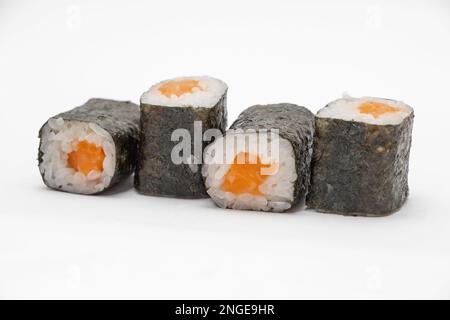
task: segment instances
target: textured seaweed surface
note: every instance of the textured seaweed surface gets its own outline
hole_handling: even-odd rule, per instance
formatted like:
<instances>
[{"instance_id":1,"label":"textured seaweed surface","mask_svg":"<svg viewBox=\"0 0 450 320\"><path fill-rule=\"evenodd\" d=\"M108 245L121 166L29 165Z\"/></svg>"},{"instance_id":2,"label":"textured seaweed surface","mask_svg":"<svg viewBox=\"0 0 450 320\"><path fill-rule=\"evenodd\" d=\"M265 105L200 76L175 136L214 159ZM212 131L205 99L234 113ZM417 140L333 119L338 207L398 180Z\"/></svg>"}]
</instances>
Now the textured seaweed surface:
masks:
<instances>
[{"instance_id":1,"label":"textured seaweed surface","mask_svg":"<svg viewBox=\"0 0 450 320\"><path fill-rule=\"evenodd\" d=\"M374 125L358 122L327 118L316 118L316 130L314 140L314 150L312 166L311 190L307 198L307 206L319 211L344 214L345 215L378 216L387 215L396 211L402 206L408 195L408 167L413 121L413 113L397 125Z\"/></svg>"},{"instance_id":2,"label":"textured seaweed surface","mask_svg":"<svg viewBox=\"0 0 450 320\"><path fill-rule=\"evenodd\" d=\"M261 105L257 105L250 107L241 113L236 121L231 125L230 129L255 129L256 131L260 129L278 129L281 137L289 141L293 148L295 156L297 175L297 179L294 191L294 197L293 206L305 200L305 196L309 189L310 173L310 164L312 156L312 152L314 129L314 115L305 107L287 103L278 103L280 104Z\"/></svg>"},{"instance_id":3,"label":"textured seaweed surface","mask_svg":"<svg viewBox=\"0 0 450 320\"><path fill-rule=\"evenodd\" d=\"M188 198L203 198L208 196L205 189L199 165L175 164L171 159L172 148L180 142L171 140L171 136L174 130L182 128L189 131L192 139L191 149L194 153L194 121L202 121L203 132L208 129L216 128L224 132L226 128L227 115L226 110L226 92L213 108L187 107L171 107L141 104L141 125L140 142L138 154L138 163L135 176L135 186L139 193L149 195ZM207 145L202 142L203 148Z\"/></svg>"},{"instance_id":4,"label":"textured seaweed surface","mask_svg":"<svg viewBox=\"0 0 450 320\"><path fill-rule=\"evenodd\" d=\"M139 106L129 101L118 101L98 98L94 98L89 100L83 105L66 112L57 115L51 118L61 118L68 121L70 120L84 122L95 123L110 134L114 142L116 150L116 165L113 177L110 184L103 191L108 189L133 173L136 163L136 158L139 135L139 121L140 115ZM39 146L39 153L38 157L39 165L42 161L42 153ZM42 138L42 129L48 123L46 122L42 127L39 133L39 138ZM43 176L42 174L43 181L47 184Z\"/></svg>"}]
</instances>

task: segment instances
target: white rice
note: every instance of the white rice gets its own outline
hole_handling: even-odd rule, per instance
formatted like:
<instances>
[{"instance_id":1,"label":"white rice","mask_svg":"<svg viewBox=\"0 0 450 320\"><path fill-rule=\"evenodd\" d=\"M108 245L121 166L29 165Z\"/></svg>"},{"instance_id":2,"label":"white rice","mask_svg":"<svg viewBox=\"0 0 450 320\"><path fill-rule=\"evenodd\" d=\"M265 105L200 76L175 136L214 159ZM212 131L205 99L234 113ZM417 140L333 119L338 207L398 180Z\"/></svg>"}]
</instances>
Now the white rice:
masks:
<instances>
[{"instance_id":1,"label":"white rice","mask_svg":"<svg viewBox=\"0 0 450 320\"><path fill-rule=\"evenodd\" d=\"M210 108L215 106L227 90L227 86L223 81L207 76L193 76L191 77L182 77L166 80L158 83L153 86L141 96L141 103L144 104L164 106L183 107L189 106ZM185 93L178 97L177 95L172 95L168 97L160 92L159 88L166 83L175 80L195 80L199 81L199 87L202 89L194 88L192 93Z\"/></svg>"},{"instance_id":2,"label":"white rice","mask_svg":"<svg viewBox=\"0 0 450 320\"><path fill-rule=\"evenodd\" d=\"M339 119L349 121L354 121L377 125L399 125L404 119L410 115L413 109L411 107L400 101L396 101L392 100L373 97L367 97L355 98L344 94L344 97L329 103L326 107L321 109L317 114L317 117ZM386 104L392 107L398 108L399 110L395 112L388 112L381 115L377 118L370 114L361 113L358 108L363 102L377 102Z\"/></svg>"},{"instance_id":3,"label":"white rice","mask_svg":"<svg viewBox=\"0 0 450 320\"><path fill-rule=\"evenodd\" d=\"M40 149L43 153L42 159L39 168L46 182L50 187L70 192L85 194L90 194L99 192L108 187L114 174L116 159L115 145L112 138L109 133L94 123L75 121L65 121L61 118L51 118L43 129ZM68 166L68 154L73 151L77 141L85 140L96 145L98 147L102 147L105 154L105 158L103 164L103 172L93 170L86 175L73 169Z\"/></svg>"},{"instance_id":4,"label":"white rice","mask_svg":"<svg viewBox=\"0 0 450 320\"><path fill-rule=\"evenodd\" d=\"M204 164L202 168L202 173L205 178L205 184L208 193L218 206L225 208L270 211L281 212L290 208L294 198L294 189L297 178L295 163L295 158L292 146L289 141L274 134L274 139L278 139L279 151L278 156L275 155L275 150L271 150L269 142L269 152L261 152L258 146L242 143L233 143L234 138L240 141L256 141L256 133L237 133L235 134L228 134L224 137L219 138L213 143L206 148L204 155ZM278 161L278 169L275 174L269 176L259 187L259 192L263 195L256 195L248 193L235 194L221 189L224 177L230 168L236 155L242 152L250 152L251 155L258 155L262 164L270 164Z\"/></svg>"}]
</instances>

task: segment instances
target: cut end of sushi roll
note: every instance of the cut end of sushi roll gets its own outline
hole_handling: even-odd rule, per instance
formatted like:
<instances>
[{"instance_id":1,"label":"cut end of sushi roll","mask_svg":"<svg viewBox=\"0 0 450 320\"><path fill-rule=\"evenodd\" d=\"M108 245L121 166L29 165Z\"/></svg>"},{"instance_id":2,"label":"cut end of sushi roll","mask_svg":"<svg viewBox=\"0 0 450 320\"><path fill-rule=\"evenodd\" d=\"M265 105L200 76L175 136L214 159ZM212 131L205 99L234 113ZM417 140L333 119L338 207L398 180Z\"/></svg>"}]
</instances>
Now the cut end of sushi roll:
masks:
<instances>
[{"instance_id":1,"label":"cut end of sushi roll","mask_svg":"<svg viewBox=\"0 0 450 320\"><path fill-rule=\"evenodd\" d=\"M94 123L70 120L64 120L61 118L51 118L42 129L42 133L40 149L40 159L39 168L44 180L49 187L64 191L85 194L92 194L100 192L109 186L113 177L116 163L115 144L110 134L105 130Z\"/></svg>"},{"instance_id":2,"label":"cut end of sushi roll","mask_svg":"<svg viewBox=\"0 0 450 320\"><path fill-rule=\"evenodd\" d=\"M182 107L186 106L210 108L215 106L223 96L227 90L227 86L223 81L207 76L194 76L190 77L182 77L166 80L158 83L153 86L141 96L141 103L149 105L163 106Z\"/></svg>"},{"instance_id":3,"label":"cut end of sushi roll","mask_svg":"<svg viewBox=\"0 0 450 320\"><path fill-rule=\"evenodd\" d=\"M205 151L202 171L205 181L207 192L219 207L235 209L282 212L289 209L294 201L294 191L297 178L293 148L290 142L274 133L264 135L264 139L268 139L266 144L261 144L261 136L257 133L236 133L223 136L207 147ZM261 148L262 145L267 145L267 148Z\"/></svg>"},{"instance_id":4,"label":"cut end of sushi roll","mask_svg":"<svg viewBox=\"0 0 450 320\"><path fill-rule=\"evenodd\" d=\"M339 119L347 121L354 121L377 125L398 125L413 112L413 109L409 106L402 102L388 99L369 97L354 98L347 96L330 103L324 108L317 113L317 117L322 118L326 118Z\"/></svg>"}]
</instances>

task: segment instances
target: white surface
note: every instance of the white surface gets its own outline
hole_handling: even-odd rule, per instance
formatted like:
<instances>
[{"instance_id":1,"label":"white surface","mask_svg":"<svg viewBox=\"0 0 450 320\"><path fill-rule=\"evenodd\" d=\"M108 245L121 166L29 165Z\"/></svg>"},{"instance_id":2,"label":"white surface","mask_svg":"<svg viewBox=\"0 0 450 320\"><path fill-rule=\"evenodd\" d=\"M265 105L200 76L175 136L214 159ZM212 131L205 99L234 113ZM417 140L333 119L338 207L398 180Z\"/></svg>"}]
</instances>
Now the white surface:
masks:
<instances>
[{"instance_id":1,"label":"white surface","mask_svg":"<svg viewBox=\"0 0 450 320\"><path fill-rule=\"evenodd\" d=\"M340 4L336 1L319 2L278 1L162 1L151 3L128 1L123 6L111 1L2 1L0 5L0 128L2 173L0 187L0 298L450 298L450 244L448 120L450 116L448 97L450 66L450 1L350 1ZM133 189L99 197L74 195L48 190L41 182L37 165L38 129L48 117L95 97L139 100L140 94L156 81L184 74L210 74L226 81L229 86L229 118L231 123L243 108L253 104L287 101L304 105L315 111L346 91L355 96L379 96L403 100L416 109L410 169L411 196L401 211L387 218L356 218L302 211L291 214L267 214L217 209L210 200L181 200L140 196Z\"/></svg>"}]
</instances>

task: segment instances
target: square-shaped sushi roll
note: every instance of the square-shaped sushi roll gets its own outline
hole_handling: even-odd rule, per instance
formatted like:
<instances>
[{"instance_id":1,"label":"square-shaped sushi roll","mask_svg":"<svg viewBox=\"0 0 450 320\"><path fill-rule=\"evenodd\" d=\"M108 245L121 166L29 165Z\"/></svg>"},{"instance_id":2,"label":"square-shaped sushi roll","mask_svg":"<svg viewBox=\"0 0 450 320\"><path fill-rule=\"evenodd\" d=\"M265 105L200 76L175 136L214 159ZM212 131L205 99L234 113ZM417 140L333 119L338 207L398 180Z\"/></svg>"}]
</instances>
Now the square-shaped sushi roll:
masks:
<instances>
[{"instance_id":1,"label":"square-shaped sushi roll","mask_svg":"<svg viewBox=\"0 0 450 320\"><path fill-rule=\"evenodd\" d=\"M204 132L211 129L217 129L220 133L225 131L227 119L226 102L227 86L223 81L207 76L192 76L171 79L160 82L154 85L140 97L141 107L140 142L138 154L138 163L135 176L135 186L139 193L150 195L189 198L198 198L207 197L201 174L202 150L208 142L203 139ZM184 139L181 143L187 144L187 148L181 152L182 161L174 160L173 152L180 143L179 139ZM178 133L184 134L183 138Z\"/></svg>"},{"instance_id":2,"label":"square-shaped sushi roll","mask_svg":"<svg viewBox=\"0 0 450 320\"><path fill-rule=\"evenodd\" d=\"M314 151L312 165L311 189L307 199L307 207L321 211L349 215L372 216L382 216L390 214L398 210L405 202L409 193L408 180L409 159L414 113L412 108L403 102L387 99L370 97L354 98L346 96L344 98L333 101L319 111L316 116L316 130L314 140Z\"/></svg>"}]
</instances>

